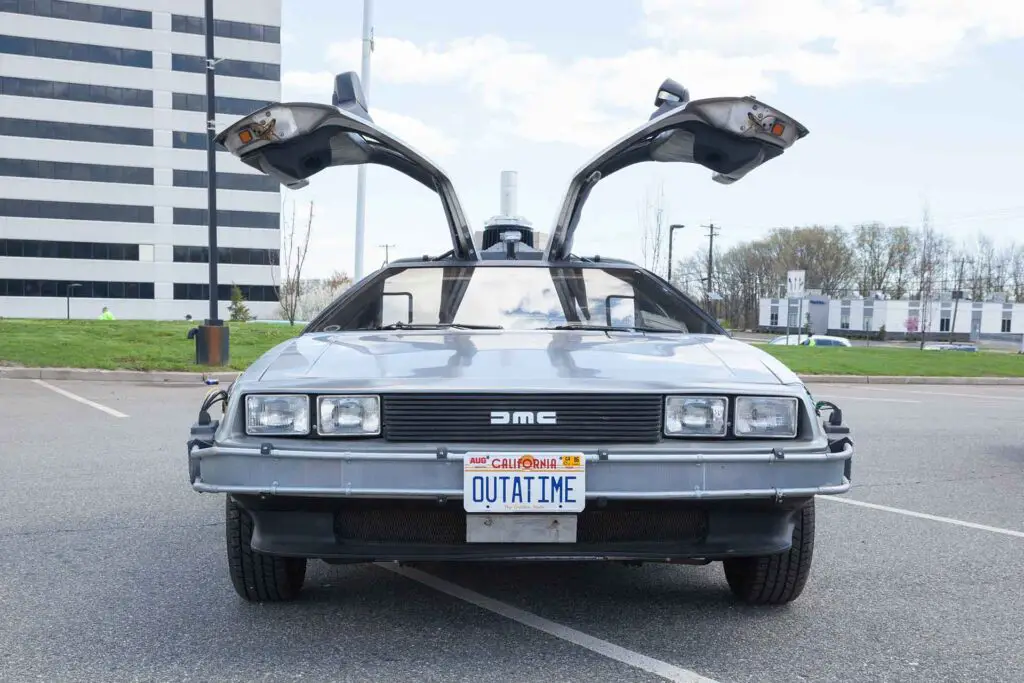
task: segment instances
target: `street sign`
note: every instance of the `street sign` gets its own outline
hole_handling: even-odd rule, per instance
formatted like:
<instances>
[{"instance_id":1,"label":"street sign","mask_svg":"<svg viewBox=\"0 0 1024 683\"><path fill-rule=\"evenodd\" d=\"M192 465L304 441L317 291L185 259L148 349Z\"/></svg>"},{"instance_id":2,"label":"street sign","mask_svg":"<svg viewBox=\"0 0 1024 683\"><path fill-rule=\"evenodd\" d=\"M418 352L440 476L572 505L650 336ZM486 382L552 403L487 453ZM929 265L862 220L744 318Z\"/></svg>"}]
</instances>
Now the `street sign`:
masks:
<instances>
[{"instance_id":1,"label":"street sign","mask_svg":"<svg viewBox=\"0 0 1024 683\"><path fill-rule=\"evenodd\" d=\"M806 270L789 270L787 276L787 298L796 298L803 297L805 293L805 288Z\"/></svg>"}]
</instances>

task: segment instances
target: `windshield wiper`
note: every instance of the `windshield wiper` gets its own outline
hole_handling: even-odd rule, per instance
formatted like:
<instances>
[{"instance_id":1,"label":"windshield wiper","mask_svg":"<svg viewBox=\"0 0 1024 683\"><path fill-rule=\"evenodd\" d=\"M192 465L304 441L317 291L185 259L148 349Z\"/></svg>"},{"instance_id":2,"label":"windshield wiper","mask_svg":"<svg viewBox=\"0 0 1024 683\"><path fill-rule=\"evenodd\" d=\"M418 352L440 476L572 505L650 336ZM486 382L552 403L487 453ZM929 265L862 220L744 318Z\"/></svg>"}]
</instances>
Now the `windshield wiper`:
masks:
<instances>
[{"instance_id":1,"label":"windshield wiper","mask_svg":"<svg viewBox=\"0 0 1024 683\"><path fill-rule=\"evenodd\" d=\"M503 326L481 325L476 325L457 323L419 323L415 324L400 322L397 322L382 326L376 329L383 330L410 329L478 329L482 330L487 329L503 329Z\"/></svg>"},{"instance_id":2,"label":"windshield wiper","mask_svg":"<svg viewBox=\"0 0 1024 683\"><path fill-rule=\"evenodd\" d=\"M540 329L557 330L586 330L609 331L622 331L629 332L633 331L646 332L653 332L660 331L650 328L627 326L612 326L595 324L577 323L565 324L542 328Z\"/></svg>"}]
</instances>

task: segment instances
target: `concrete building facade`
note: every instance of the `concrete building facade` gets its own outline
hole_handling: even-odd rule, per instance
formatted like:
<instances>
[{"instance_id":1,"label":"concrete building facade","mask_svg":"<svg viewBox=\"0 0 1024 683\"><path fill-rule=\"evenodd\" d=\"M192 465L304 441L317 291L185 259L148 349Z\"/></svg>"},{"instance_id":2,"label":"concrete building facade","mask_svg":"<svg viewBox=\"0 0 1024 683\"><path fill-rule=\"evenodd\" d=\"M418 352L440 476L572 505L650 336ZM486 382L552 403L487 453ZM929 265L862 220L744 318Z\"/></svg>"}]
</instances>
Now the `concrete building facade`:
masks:
<instances>
[{"instance_id":1,"label":"concrete building facade","mask_svg":"<svg viewBox=\"0 0 1024 683\"><path fill-rule=\"evenodd\" d=\"M71 318L96 318L105 305L120 319L157 319L206 318L208 293L204 0L105 0L98 2L51 0L0 0L0 177L0 317L64 318L69 304ZM224 152L217 153L220 314L226 318L232 285L238 284L259 318L279 317L275 289L279 275L281 193L278 184ZM215 32L217 130L281 96L281 0L216 0Z\"/></svg>"},{"instance_id":2,"label":"concrete building facade","mask_svg":"<svg viewBox=\"0 0 1024 683\"><path fill-rule=\"evenodd\" d=\"M812 333L855 337L878 333L884 325L886 335L895 338L920 334L923 329L928 338L948 338L951 332L956 340L1001 339L1019 341L1024 335L1024 304L994 300L987 301L955 300L945 294L923 304L920 300L850 299L832 299L819 295L809 295L803 299L767 298L760 300L759 326L768 331L785 333L787 327L796 328L800 323L809 324Z\"/></svg>"}]
</instances>

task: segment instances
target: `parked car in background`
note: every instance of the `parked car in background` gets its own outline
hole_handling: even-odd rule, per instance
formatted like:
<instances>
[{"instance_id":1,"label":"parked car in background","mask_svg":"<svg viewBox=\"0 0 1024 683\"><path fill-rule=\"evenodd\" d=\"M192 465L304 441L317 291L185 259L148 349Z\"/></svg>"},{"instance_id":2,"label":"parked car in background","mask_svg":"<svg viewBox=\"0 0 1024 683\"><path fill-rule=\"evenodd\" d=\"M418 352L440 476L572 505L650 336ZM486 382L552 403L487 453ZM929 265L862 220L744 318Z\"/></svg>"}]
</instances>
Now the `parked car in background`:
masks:
<instances>
[{"instance_id":1,"label":"parked car in background","mask_svg":"<svg viewBox=\"0 0 1024 683\"><path fill-rule=\"evenodd\" d=\"M772 339L768 343L772 345L832 346L843 346L850 347L852 344L849 339L843 337L824 335L794 335L783 335Z\"/></svg>"}]
</instances>

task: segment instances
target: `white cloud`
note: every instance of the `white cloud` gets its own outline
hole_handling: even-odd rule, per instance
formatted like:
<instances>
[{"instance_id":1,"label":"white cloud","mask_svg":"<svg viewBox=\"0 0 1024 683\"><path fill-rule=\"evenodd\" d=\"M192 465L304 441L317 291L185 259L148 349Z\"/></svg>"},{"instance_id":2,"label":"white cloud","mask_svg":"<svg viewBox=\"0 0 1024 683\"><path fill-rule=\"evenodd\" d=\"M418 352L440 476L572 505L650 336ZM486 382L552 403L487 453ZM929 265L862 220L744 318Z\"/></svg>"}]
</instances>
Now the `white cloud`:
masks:
<instances>
[{"instance_id":1,"label":"white cloud","mask_svg":"<svg viewBox=\"0 0 1024 683\"><path fill-rule=\"evenodd\" d=\"M373 120L416 149L431 157L446 157L457 151L458 144L455 139L438 129L410 116L370 106ZM333 74L327 71L315 72L290 71L282 74L283 101L300 101L329 102L333 87Z\"/></svg>"},{"instance_id":2,"label":"white cloud","mask_svg":"<svg viewBox=\"0 0 1024 683\"><path fill-rule=\"evenodd\" d=\"M372 65L373 81L400 84L444 84L459 88L495 115L494 128L536 142L564 142L591 147L606 145L645 119L652 109L654 92L663 78L672 77L686 85L694 98L731 94L769 96L780 74L803 84L832 88L865 81L905 83L930 79L976 46L1024 36L1024 3L1007 0L788 0L774 3L755 0L642 0L643 28L652 45L609 58L584 57L560 62L529 46L492 36L458 39L445 44L417 44L397 37L376 37ZM327 58L336 70L355 69L360 62L359 40L331 44Z\"/></svg>"}]
</instances>

